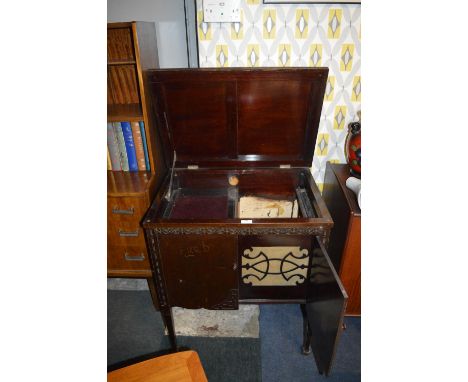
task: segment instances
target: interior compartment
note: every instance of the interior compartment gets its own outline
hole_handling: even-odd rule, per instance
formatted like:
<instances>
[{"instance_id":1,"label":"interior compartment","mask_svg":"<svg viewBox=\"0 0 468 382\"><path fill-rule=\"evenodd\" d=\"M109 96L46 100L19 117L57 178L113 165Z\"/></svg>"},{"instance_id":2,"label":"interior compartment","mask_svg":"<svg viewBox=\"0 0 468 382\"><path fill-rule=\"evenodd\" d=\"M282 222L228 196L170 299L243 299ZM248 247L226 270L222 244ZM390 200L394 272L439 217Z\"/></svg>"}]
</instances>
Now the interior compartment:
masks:
<instances>
[{"instance_id":1,"label":"interior compartment","mask_svg":"<svg viewBox=\"0 0 468 382\"><path fill-rule=\"evenodd\" d=\"M302 171L286 170L281 171L264 169L265 170L186 170L176 169L166 190L160 210L160 217L165 219L184 220L207 219L219 220L226 219L270 219L281 218L285 219L308 218L313 218L318 216L314 200L307 177Z\"/></svg>"},{"instance_id":2,"label":"interior compartment","mask_svg":"<svg viewBox=\"0 0 468 382\"><path fill-rule=\"evenodd\" d=\"M224 70L203 68L195 70L171 69L151 70L148 77L155 105L155 115L161 128L160 136L166 163L172 165L157 213L158 219L173 220L183 224L185 219L191 222L198 220L223 220L232 219L231 223L245 223L241 220L254 220L258 222L287 220L310 223L309 219L320 217L314 195L319 199L319 192L311 177L309 169L313 158L328 70L320 68L270 70L234 69ZM228 182L232 176L238 177L236 182Z\"/></svg>"}]
</instances>

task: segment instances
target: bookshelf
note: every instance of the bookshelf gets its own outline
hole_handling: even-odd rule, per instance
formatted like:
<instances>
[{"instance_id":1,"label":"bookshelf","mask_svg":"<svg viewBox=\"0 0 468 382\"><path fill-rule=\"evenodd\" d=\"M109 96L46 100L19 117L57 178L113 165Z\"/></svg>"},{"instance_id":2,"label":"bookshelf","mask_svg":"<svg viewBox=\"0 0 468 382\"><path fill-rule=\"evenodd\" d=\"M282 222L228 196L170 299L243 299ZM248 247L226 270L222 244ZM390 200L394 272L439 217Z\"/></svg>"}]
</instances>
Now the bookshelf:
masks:
<instances>
[{"instance_id":1,"label":"bookshelf","mask_svg":"<svg viewBox=\"0 0 468 382\"><path fill-rule=\"evenodd\" d=\"M159 174L163 174L165 165L161 153L154 115L146 79L146 70L159 67L154 23L144 22L107 23L107 122L143 122L148 156L149 170L127 171L112 169L107 171L108 229L107 236L107 273L108 277L146 278L156 307L157 301L152 281L152 273L144 238L143 230L140 224L144 215L149 207L161 179Z\"/></svg>"},{"instance_id":2,"label":"bookshelf","mask_svg":"<svg viewBox=\"0 0 468 382\"><path fill-rule=\"evenodd\" d=\"M108 122L118 122L127 120L130 121L139 121L144 119L142 109L141 104L137 103L131 104L108 104Z\"/></svg>"}]
</instances>

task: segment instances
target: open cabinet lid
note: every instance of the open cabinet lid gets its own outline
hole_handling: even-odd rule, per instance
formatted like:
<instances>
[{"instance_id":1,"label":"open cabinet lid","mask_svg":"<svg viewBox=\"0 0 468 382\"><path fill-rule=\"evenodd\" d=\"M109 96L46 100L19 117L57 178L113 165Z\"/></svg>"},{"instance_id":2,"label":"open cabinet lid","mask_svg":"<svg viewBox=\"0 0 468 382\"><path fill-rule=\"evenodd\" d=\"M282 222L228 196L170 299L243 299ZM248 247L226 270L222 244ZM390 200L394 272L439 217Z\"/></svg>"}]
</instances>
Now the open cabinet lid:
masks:
<instances>
[{"instance_id":1,"label":"open cabinet lid","mask_svg":"<svg viewBox=\"0 0 468 382\"><path fill-rule=\"evenodd\" d=\"M167 161L172 164L173 152L176 152L175 168L191 166L208 167L277 167L283 165L294 167L310 167L312 162L328 72L328 68L285 68L239 69L175 69L149 70L148 75L155 111Z\"/></svg>"}]
</instances>

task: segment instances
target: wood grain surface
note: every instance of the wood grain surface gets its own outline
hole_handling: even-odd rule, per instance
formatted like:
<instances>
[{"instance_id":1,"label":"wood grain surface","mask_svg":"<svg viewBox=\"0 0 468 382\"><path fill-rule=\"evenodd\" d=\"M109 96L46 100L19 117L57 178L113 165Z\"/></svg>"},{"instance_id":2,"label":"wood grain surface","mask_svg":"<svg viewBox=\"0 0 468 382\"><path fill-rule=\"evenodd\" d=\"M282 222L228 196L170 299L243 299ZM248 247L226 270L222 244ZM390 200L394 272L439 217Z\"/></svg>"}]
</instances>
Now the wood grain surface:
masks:
<instances>
[{"instance_id":1,"label":"wood grain surface","mask_svg":"<svg viewBox=\"0 0 468 382\"><path fill-rule=\"evenodd\" d=\"M288 68L276 69L268 68L252 70L247 68L213 69L172 69L148 70L148 76L155 105L155 110L161 130L163 145L168 157L172 157L172 152L177 151L177 167L184 167L190 164L196 164L202 167L264 167L285 164L298 167L310 167L312 162L326 83L328 68Z\"/></svg>"},{"instance_id":2,"label":"wood grain surface","mask_svg":"<svg viewBox=\"0 0 468 382\"><path fill-rule=\"evenodd\" d=\"M184 351L155 358L116 370L108 373L108 382L207 382L206 376L197 353L193 351Z\"/></svg>"},{"instance_id":3,"label":"wood grain surface","mask_svg":"<svg viewBox=\"0 0 468 382\"><path fill-rule=\"evenodd\" d=\"M158 310L158 301L143 231L140 224L155 195L158 186L165 175L166 168L156 129L152 104L146 84L146 69L159 67L154 23L148 22L107 23L107 122L131 121L144 123L150 166L150 171L129 172L119 171L107 171L108 221L107 277L141 277L147 279L154 305Z\"/></svg>"},{"instance_id":4,"label":"wood grain surface","mask_svg":"<svg viewBox=\"0 0 468 382\"><path fill-rule=\"evenodd\" d=\"M345 186L346 181L350 176L348 164L337 164L327 163L324 185L323 198L328 207L334 222L334 226L331 232L328 252L333 263L338 272L349 297L346 313L348 315L361 315L361 210L358 205L355 194Z\"/></svg>"}]
</instances>

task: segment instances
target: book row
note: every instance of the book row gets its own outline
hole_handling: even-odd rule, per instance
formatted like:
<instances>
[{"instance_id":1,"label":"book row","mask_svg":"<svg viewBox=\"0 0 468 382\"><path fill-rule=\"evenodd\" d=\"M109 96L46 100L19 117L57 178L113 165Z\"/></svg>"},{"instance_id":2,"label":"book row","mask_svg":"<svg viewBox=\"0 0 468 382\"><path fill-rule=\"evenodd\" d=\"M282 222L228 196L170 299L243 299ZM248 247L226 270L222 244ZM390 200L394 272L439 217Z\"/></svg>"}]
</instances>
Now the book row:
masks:
<instances>
[{"instance_id":1,"label":"book row","mask_svg":"<svg viewBox=\"0 0 468 382\"><path fill-rule=\"evenodd\" d=\"M107 166L108 170L119 171L150 171L150 167L144 122L142 121L128 122L125 121L121 122L107 122Z\"/></svg>"}]
</instances>

